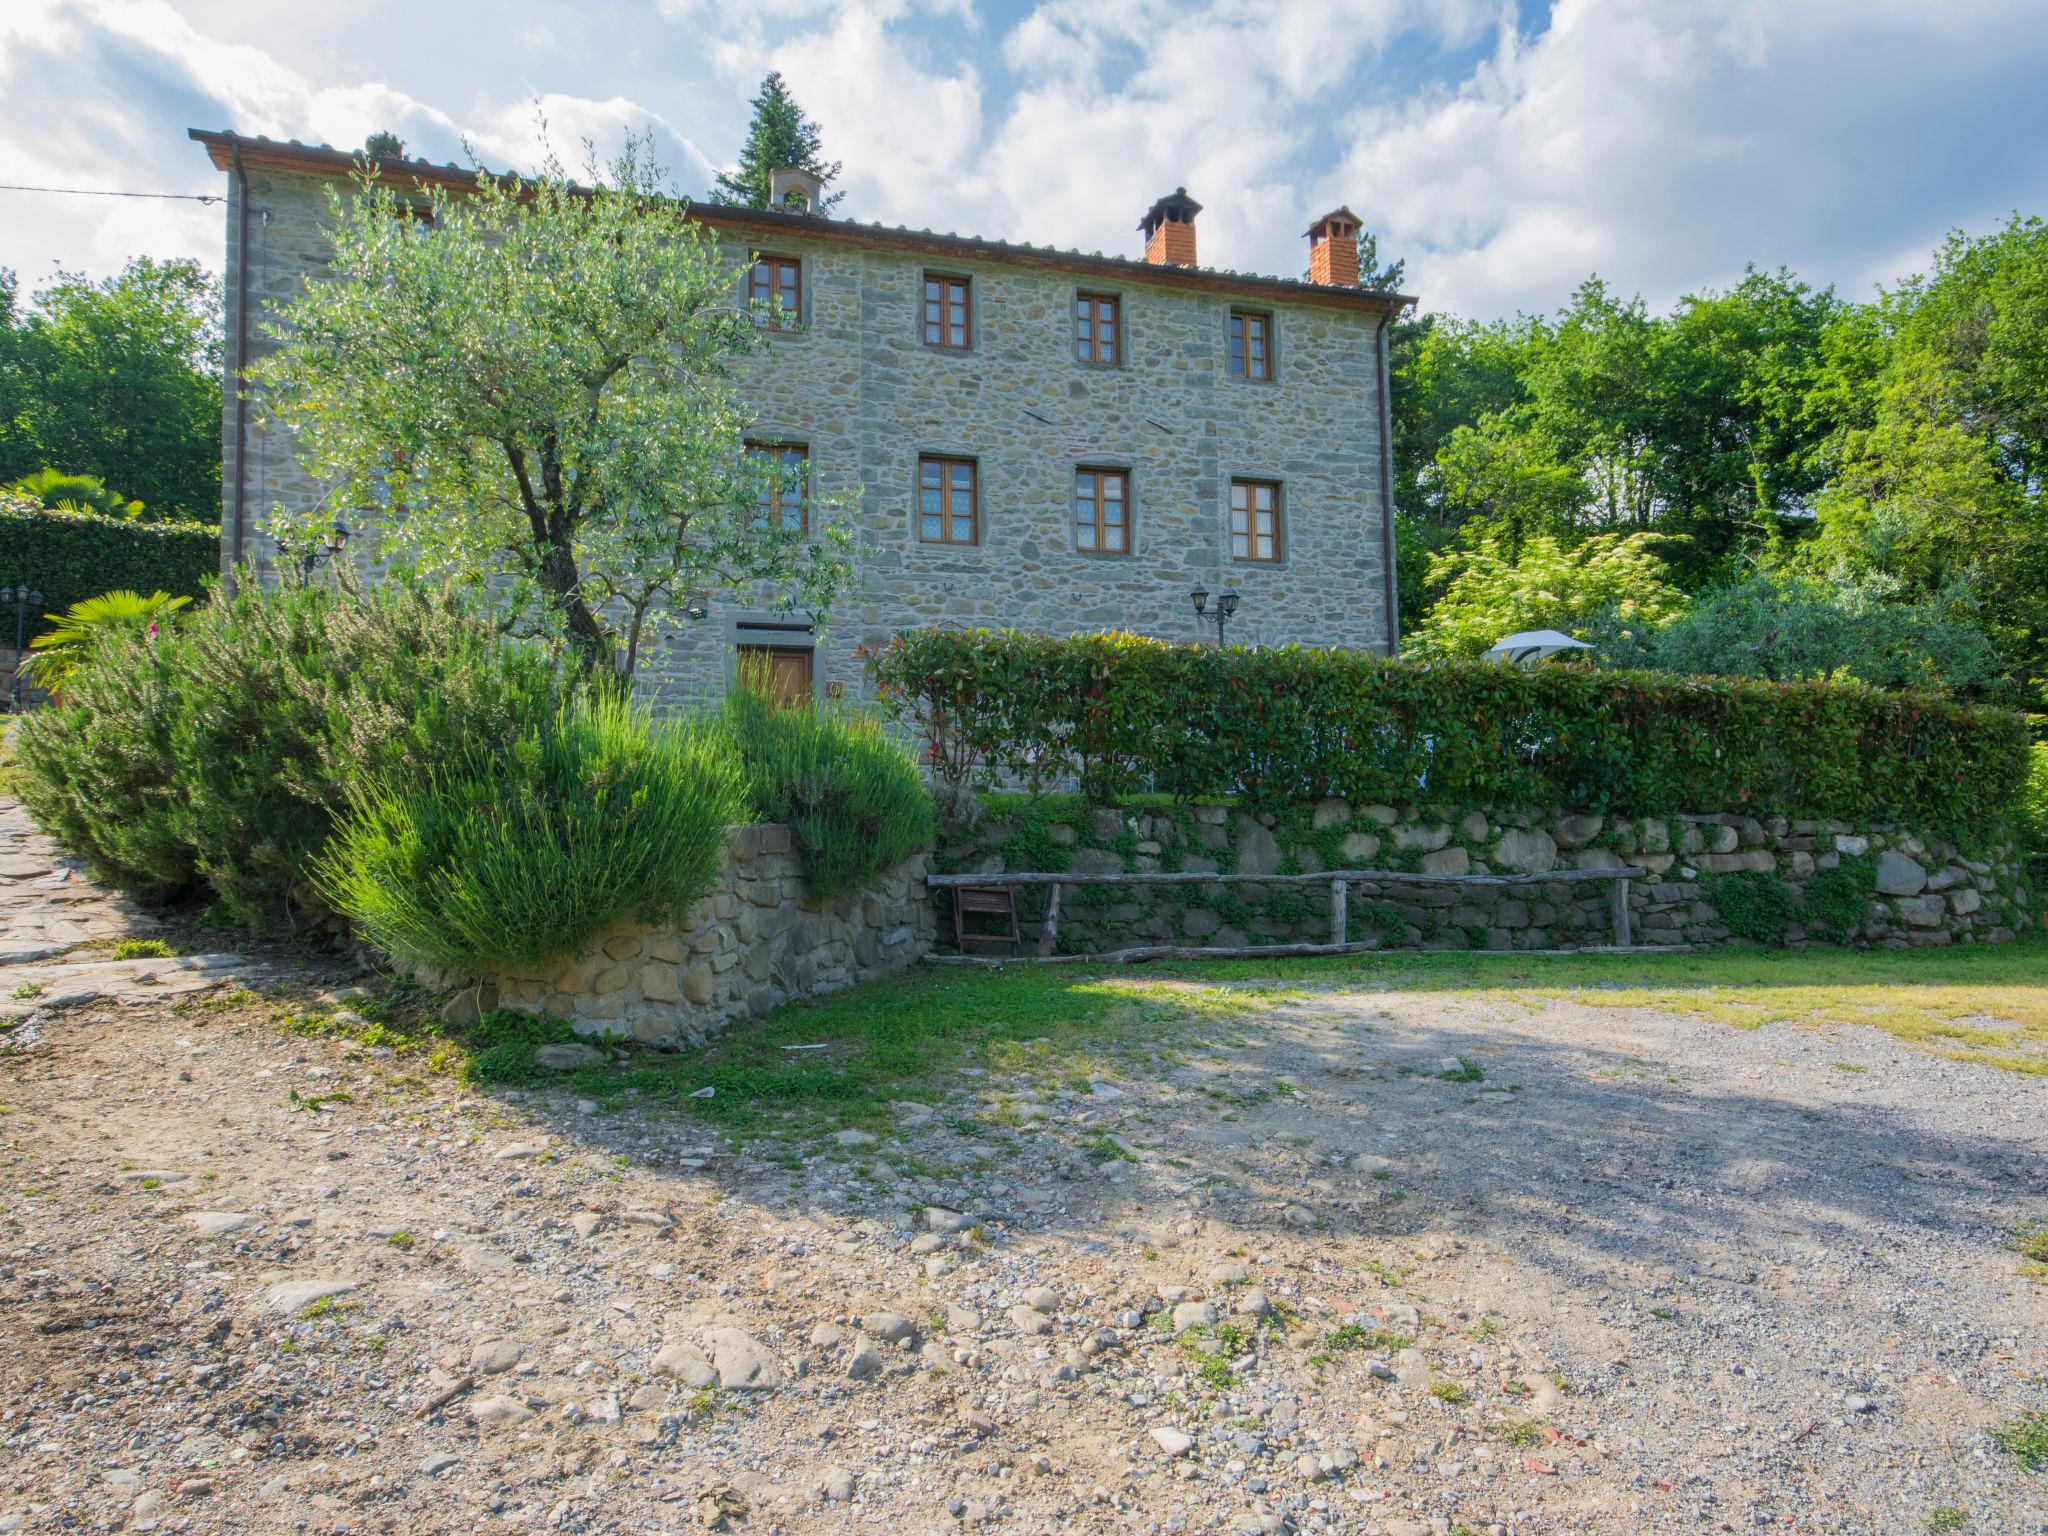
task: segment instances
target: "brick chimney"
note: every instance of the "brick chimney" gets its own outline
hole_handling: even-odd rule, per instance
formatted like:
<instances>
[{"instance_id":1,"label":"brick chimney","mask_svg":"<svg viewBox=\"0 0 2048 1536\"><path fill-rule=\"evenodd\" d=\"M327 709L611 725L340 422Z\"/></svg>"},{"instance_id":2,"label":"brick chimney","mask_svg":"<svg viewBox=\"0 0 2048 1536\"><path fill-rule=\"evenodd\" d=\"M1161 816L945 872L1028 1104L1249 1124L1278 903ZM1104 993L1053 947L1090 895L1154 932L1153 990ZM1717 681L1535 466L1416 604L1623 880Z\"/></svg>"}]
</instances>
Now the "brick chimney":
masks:
<instances>
[{"instance_id":1,"label":"brick chimney","mask_svg":"<svg viewBox=\"0 0 2048 1536\"><path fill-rule=\"evenodd\" d=\"M1147 263L1191 267L1197 266L1196 242L1194 221L1202 206L1189 197L1185 187L1179 187L1173 194L1159 199L1146 214L1138 227L1147 238L1146 258Z\"/></svg>"},{"instance_id":2,"label":"brick chimney","mask_svg":"<svg viewBox=\"0 0 2048 1536\"><path fill-rule=\"evenodd\" d=\"M1362 221L1346 207L1340 207L1316 221L1305 233L1310 243L1309 282L1323 285L1357 287L1360 281L1358 242Z\"/></svg>"}]
</instances>

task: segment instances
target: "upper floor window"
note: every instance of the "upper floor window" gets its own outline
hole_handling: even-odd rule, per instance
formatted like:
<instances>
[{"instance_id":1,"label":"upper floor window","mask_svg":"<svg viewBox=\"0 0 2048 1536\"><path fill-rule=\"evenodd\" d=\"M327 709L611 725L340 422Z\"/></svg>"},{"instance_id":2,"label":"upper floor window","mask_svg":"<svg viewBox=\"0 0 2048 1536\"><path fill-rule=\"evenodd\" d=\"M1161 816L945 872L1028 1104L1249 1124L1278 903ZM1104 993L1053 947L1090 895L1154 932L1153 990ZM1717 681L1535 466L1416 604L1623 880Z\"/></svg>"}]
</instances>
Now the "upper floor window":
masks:
<instances>
[{"instance_id":1,"label":"upper floor window","mask_svg":"<svg viewBox=\"0 0 2048 1536\"><path fill-rule=\"evenodd\" d=\"M1232 310L1229 317L1229 342L1228 369L1231 376L1257 380L1269 380L1273 377L1272 324L1270 315L1252 311Z\"/></svg>"},{"instance_id":2,"label":"upper floor window","mask_svg":"<svg viewBox=\"0 0 2048 1536\"><path fill-rule=\"evenodd\" d=\"M919 462L919 535L922 542L969 545L978 543L978 502L977 469L974 460L924 455Z\"/></svg>"},{"instance_id":3,"label":"upper floor window","mask_svg":"<svg viewBox=\"0 0 2048 1536\"><path fill-rule=\"evenodd\" d=\"M1230 530L1231 552L1234 559L1258 562L1277 562L1280 558L1280 486L1270 481L1235 479L1230 484Z\"/></svg>"},{"instance_id":4,"label":"upper floor window","mask_svg":"<svg viewBox=\"0 0 2048 1536\"><path fill-rule=\"evenodd\" d=\"M1080 293L1075 299L1077 359L1084 363L1115 364L1121 361L1119 332L1120 302L1116 295Z\"/></svg>"},{"instance_id":5,"label":"upper floor window","mask_svg":"<svg viewBox=\"0 0 2048 1536\"><path fill-rule=\"evenodd\" d=\"M971 346L970 283L966 278L927 275L924 280L923 317L923 338L926 344L938 347L964 349Z\"/></svg>"},{"instance_id":6,"label":"upper floor window","mask_svg":"<svg viewBox=\"0 0 2048 1536\"><path fill-rule=\"evenodd\" d=\"M1075 475L1074 504L1076 547L1084 552L1129 553L1128 478L1124 471L1083 467Z\"/></svg>"},{"instance_id":7,"label":"upper floor window","mask_svg":"<svg viewBox=\"0 0 2048 1536\"><path fill-rule=\"evenodd\" d=\"M762 481L757 489L753 525L756 531L775 529L807 535L807 448L801 444L746 443L747 456L754 460Z\"/></svg>"},{"instance_id":8,"label":"upper floor window","mask_svg":"<svg viewBox=\"0 0 2048 1536\"><path fill-rule=\"evenodd\" d=\"M752 266L749 282L749 301L763 313L763 323L774 329L794 328L801 321L801 262L793 258L762 256Z\"/></svg>"}]
</instances>

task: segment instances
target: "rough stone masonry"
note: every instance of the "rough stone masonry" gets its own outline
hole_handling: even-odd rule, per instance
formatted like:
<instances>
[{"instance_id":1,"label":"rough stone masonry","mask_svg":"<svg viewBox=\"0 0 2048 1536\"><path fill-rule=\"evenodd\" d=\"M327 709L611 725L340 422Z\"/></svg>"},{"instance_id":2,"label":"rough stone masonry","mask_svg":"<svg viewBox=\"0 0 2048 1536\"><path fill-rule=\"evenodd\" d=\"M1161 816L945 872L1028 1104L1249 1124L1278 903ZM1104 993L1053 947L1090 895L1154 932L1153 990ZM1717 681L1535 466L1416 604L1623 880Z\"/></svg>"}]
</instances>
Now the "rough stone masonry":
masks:
<instances>
[{"instance_id":1,"label":"rough stone masonry","mask_svg":"<svg viewBox=\"0 0 2048 1536\"><path fill-rule=\"evenodd\" d=\"M1012 627L1053 634L1122 629L1182 642L1212 634L1193 615L1191 590L1241 593L1232 641L1386 650L1393 574L1386 556L1382 328L1407 300L1342 283L1263 278L1193 266L1193 222L1174 225L1182 242L1150 262L886 228L808 214L695 206L736 267L761 254L794 262L800 273L799 326L775 333L743 367L739 388L753 415L748 442L804 451L814 509L837 503L859 539L858 584L821 630L766 606L767 593L711 602L704 620L658 638L639 675L663 702L721 695L741 645L808 650L817 695L858 696L866 684L857 651L905 628L938 625ZM227 178L229 364L246 327L251 358L261 357L305 282L320 280L331 258L328 191L351 173L353 157L330 150L195 130ZM242 486L244 548L265 562L276 550L254 525L273 510L319 507L326 488L298 466L289 438L251 400L244 464L235 463L235 387L226 388L223 560L234 547L236 486ZM920 522L920 460L930 455L970 462L976 483L977 531L968 544L926 542ZM1076 532L1077 475L1105 471L1124 476L1127 553L1085 550ZM1278 518L1276 559L1234 558L1230 530L1233 480L1273 486ZM965 280L966 345L930 346L923 323L926 279ZM1113 359L1083 360L1075 338L1082 298L1114 300ZM1271 377L1243 377L1230 367L1233 314L1263 325ZM414 161L385 164L400 186L473 184L473 173ZM245 269L236 239L246 204L252 229ZM1356 238L1324 220L1322 244Z\"/></svg>"},{"instance_id":2,"label":"rough stone masonry","mask_svg":"<svg viewBox=\"0 0 2048 1536\"><path fill-rule=\"evenodd\" d=\"M735 1019L759 1016L782 1004L897 972L916 962L930 947L935 924L923 882L929 856L919 854L831 902L812 901L803 891L800 862L786 825L741 825L728 829L724 864L715 885L675 925L648 927L625 921L598 939L584 955L552 965L503 975L463 997L472 1006L547 1013L571 1021L585 1035L633 1037L649 1043L698 1044Z\"/></svg>"},{"instance_id":3,"label":"rough stone masonry","mask_svg":"<svg viewBox=\"0 0 2048 1536\"><path fill-rule=\"evenodd\" d=\"M955 828L939 849L934 868L945 872L1216 873L1249 876L1369 869L1453 877L1635 868L1647 871L1628 891L1635 944L1723 944L1743 937L1724 910L1727 877L1755 876L1781 886L1791 912L1782 935L1790 943L1824 940L1897 947L2008 939L2026 922L2029 899L2013 847L1998 837L1972 848L1899 826L1736 815L1683 815L1631 818L1572 812L1505 812L1479 808L1363 806L1329 798L1282 815L1205 806L1136 810L1090 807L1057 796L1036 803L1007 799L975 828ZM1349 940L1434 949L1545 949L1608 944L1613 934L1609 883L1555 881L1509 887L1455 884L1366 881L1349 883ZM1060 947L1081 953L1156 942L1225 947L1326 940L1331 932L1327 896L1319 890L1233 882L1065 887L1059 924ZM1863 902L1840 933L1827 933L1801 915L1809 883L1848 860L1867 873ZM1026 949L1042 933L1045 887L1019 896Z\"/></svg>"}]
</instances>

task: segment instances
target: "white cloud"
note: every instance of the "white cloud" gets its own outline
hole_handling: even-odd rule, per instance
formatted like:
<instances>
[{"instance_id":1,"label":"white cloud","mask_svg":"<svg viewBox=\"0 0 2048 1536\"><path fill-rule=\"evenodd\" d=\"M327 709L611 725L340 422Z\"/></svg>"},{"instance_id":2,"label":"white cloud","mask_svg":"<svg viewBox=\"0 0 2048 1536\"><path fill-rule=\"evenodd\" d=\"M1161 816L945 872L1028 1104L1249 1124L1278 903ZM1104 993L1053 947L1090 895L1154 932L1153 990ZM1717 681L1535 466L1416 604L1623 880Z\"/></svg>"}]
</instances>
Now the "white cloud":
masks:
<instances>
[{"instance_id":1,"label":"white cloud","mask_svg":"<svg viewBox=\"0 0 2048 1536\"><path fill-rule=\"evenodd\" d=\"M1689 0L1558 0L1547 31L1530 40L1508 39L1496 56L1455 89L1352 119L1350 149L1322 189L1348 197L1383 234L1383 249L1410 255L1410 283L1438 306L1479 314L1554 307L1591 270L1662 305L1686 290L1733 280L1749 260L1855 285L1917 266L1947 224L1999 215L1998 199L2039 199L2048 188L2038 156L1994 128L2000 102L2022 99L2048 50L2048 8L1963 0L1934 9L1893 0ZM1982 166L2002 189L1986 202L1968 181ZM1873 250L1871 225L1893 227Z\"/></svg>"},{"instance_id":2,"label":"white cloud","mask_svg":"<svg viewBox=\"0 0 2048 1536\"><path fill-rule=\"evenodd\" d=\"M981 141L982 95L978 72L969 64L956 62L950 69L920 59L888 22L901 5L842 4L826 30L799 34L772 50L766 65L782 72L808 115L823 126L828 154L847 165L843 182L861 217L908 220L956 229L971 227L972 216L988 216L991 189L973 167ZM727 47L719 56L720 68L737 80L759 75L760 59L745 50Z\"/></svg>"},{"instance_id":3,"label":"white cloud","mask_svg":"<svg viewBox=\"0 0 2048 1536\"><path fill-rule=\"evenodd\" d=\"M396 131L416 156L458 160L466 140L488 164L530 170L544 155L537 122L544 117L554 148L574 166L587 138L606 156L629 134L652 130L660 155L686 186L696 187L710 174L709 160L658 113L622 96L595 99L557 91L535 96L515 90L460 117L378 80L316 84L258 47L206 35L162 0L23 0L0 19L0 156L19 183L142 191L219 192L219 180L184 134L187 127L229 127L250 134L354 147L376 130ZM219 208L176 202L2 194L10 210L34 209L0 222L0 265L15 266L32 286L48 275L54 252L66 267L96 272L114 271L135 253L192 256L218 268L224 248Z\"/></svg>"},{"instance_id":4,"label":"white cloud","mask_svg":"<svg viewBox=\"0 0 2048 1536\"><path fill-rule=\"evenodd\" d=\"M1137 218L1154 197L1182 183L1203 203L1200 249L1210 264L1297 274L1307 219L1340 201L1359 210L1428 304L1483 315L1554 306L1592 269L1659 304L1690 288L1732 280L1749 259L1855 289L1920 265L1942 231L2048 203L2048 109L2038 83L2048 61L2048 5L2029 0L1692 0L1556 0L1543 26L1519 33L1515 0L1042 0L1000 22L965 0L587 0L572 31L543 0L507 0L501 26L441 71L405 34L390 39L396 73L355 62L310 20L295 34L257 8L212 0L5 0L0 9L0 152L14 181L141 190L219 190L182 130L192 123L350 146L387 127L428 158L458 159L465 139L491 164L523 170L539 159L536 107L566 160L648 127L684 186L701 186L713 170L693 135L730 152L761 74L779 67L845 167L849 216L1135 254ZM220 259L218 208L0 194L0 260L38 281L58 252L68 264L107 271L137 250ZM396 0L353 0L376 8L381 37L405 17ZM624 54L602 44L631 27L636 47Z\"/></svg>"},{"instance_id":5,"label":"white cloud","mask_svg":"<svg viewBox=\"0 0 2048 1536\"><path fill-rule=\"evenodd\" d=\"M601 101L553 93L533 99L511 102L492 110L466 133L479 161L494 167L535 169L551 152L575 173L580 175L586 142L594 149L600 165L618 151L627 137L653 133L658 158L685 187L696 188L710 177L713 166L692 142L665 120L634 101L619 96Z\"/></svg>"}]
</instances>

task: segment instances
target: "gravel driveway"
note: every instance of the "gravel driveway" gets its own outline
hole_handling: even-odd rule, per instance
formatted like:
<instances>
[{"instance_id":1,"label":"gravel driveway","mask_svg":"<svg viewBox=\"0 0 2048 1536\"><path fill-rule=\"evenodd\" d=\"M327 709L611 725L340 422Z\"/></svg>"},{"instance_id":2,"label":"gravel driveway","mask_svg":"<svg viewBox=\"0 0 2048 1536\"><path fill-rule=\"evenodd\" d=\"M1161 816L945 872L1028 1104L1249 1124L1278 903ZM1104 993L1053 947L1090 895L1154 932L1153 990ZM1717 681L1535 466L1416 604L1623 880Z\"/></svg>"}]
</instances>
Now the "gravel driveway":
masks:
<instances>
[{"instance_id":1,"label":"gravel driveway","mask_svg":"<svg viewBox=\"0 0 2048 1536\"><path fill-rule=\"evenodd\" d=\"M2003 1245L2016 1224L2048 1217L2048 1082L1943 1061L1864 1028L1754 1030L1524 994L1327 990L1214 1023L1092 1085L967 1076L946 1104L901 1106L894 1136L730 1147L687 1116L541 1093L480 1095L409 1057L280 1028L278 1004L347 1017L346 979L277 953L153 968L76 950L0 975L19 1046L1 1062L0 1530L783 1532L1642 1532L1646 1530L2048 1533L2048 1481L1993 1447L1986 1428L2048 1406L2048 1292Z\"/></svg>"}]
</instances>

